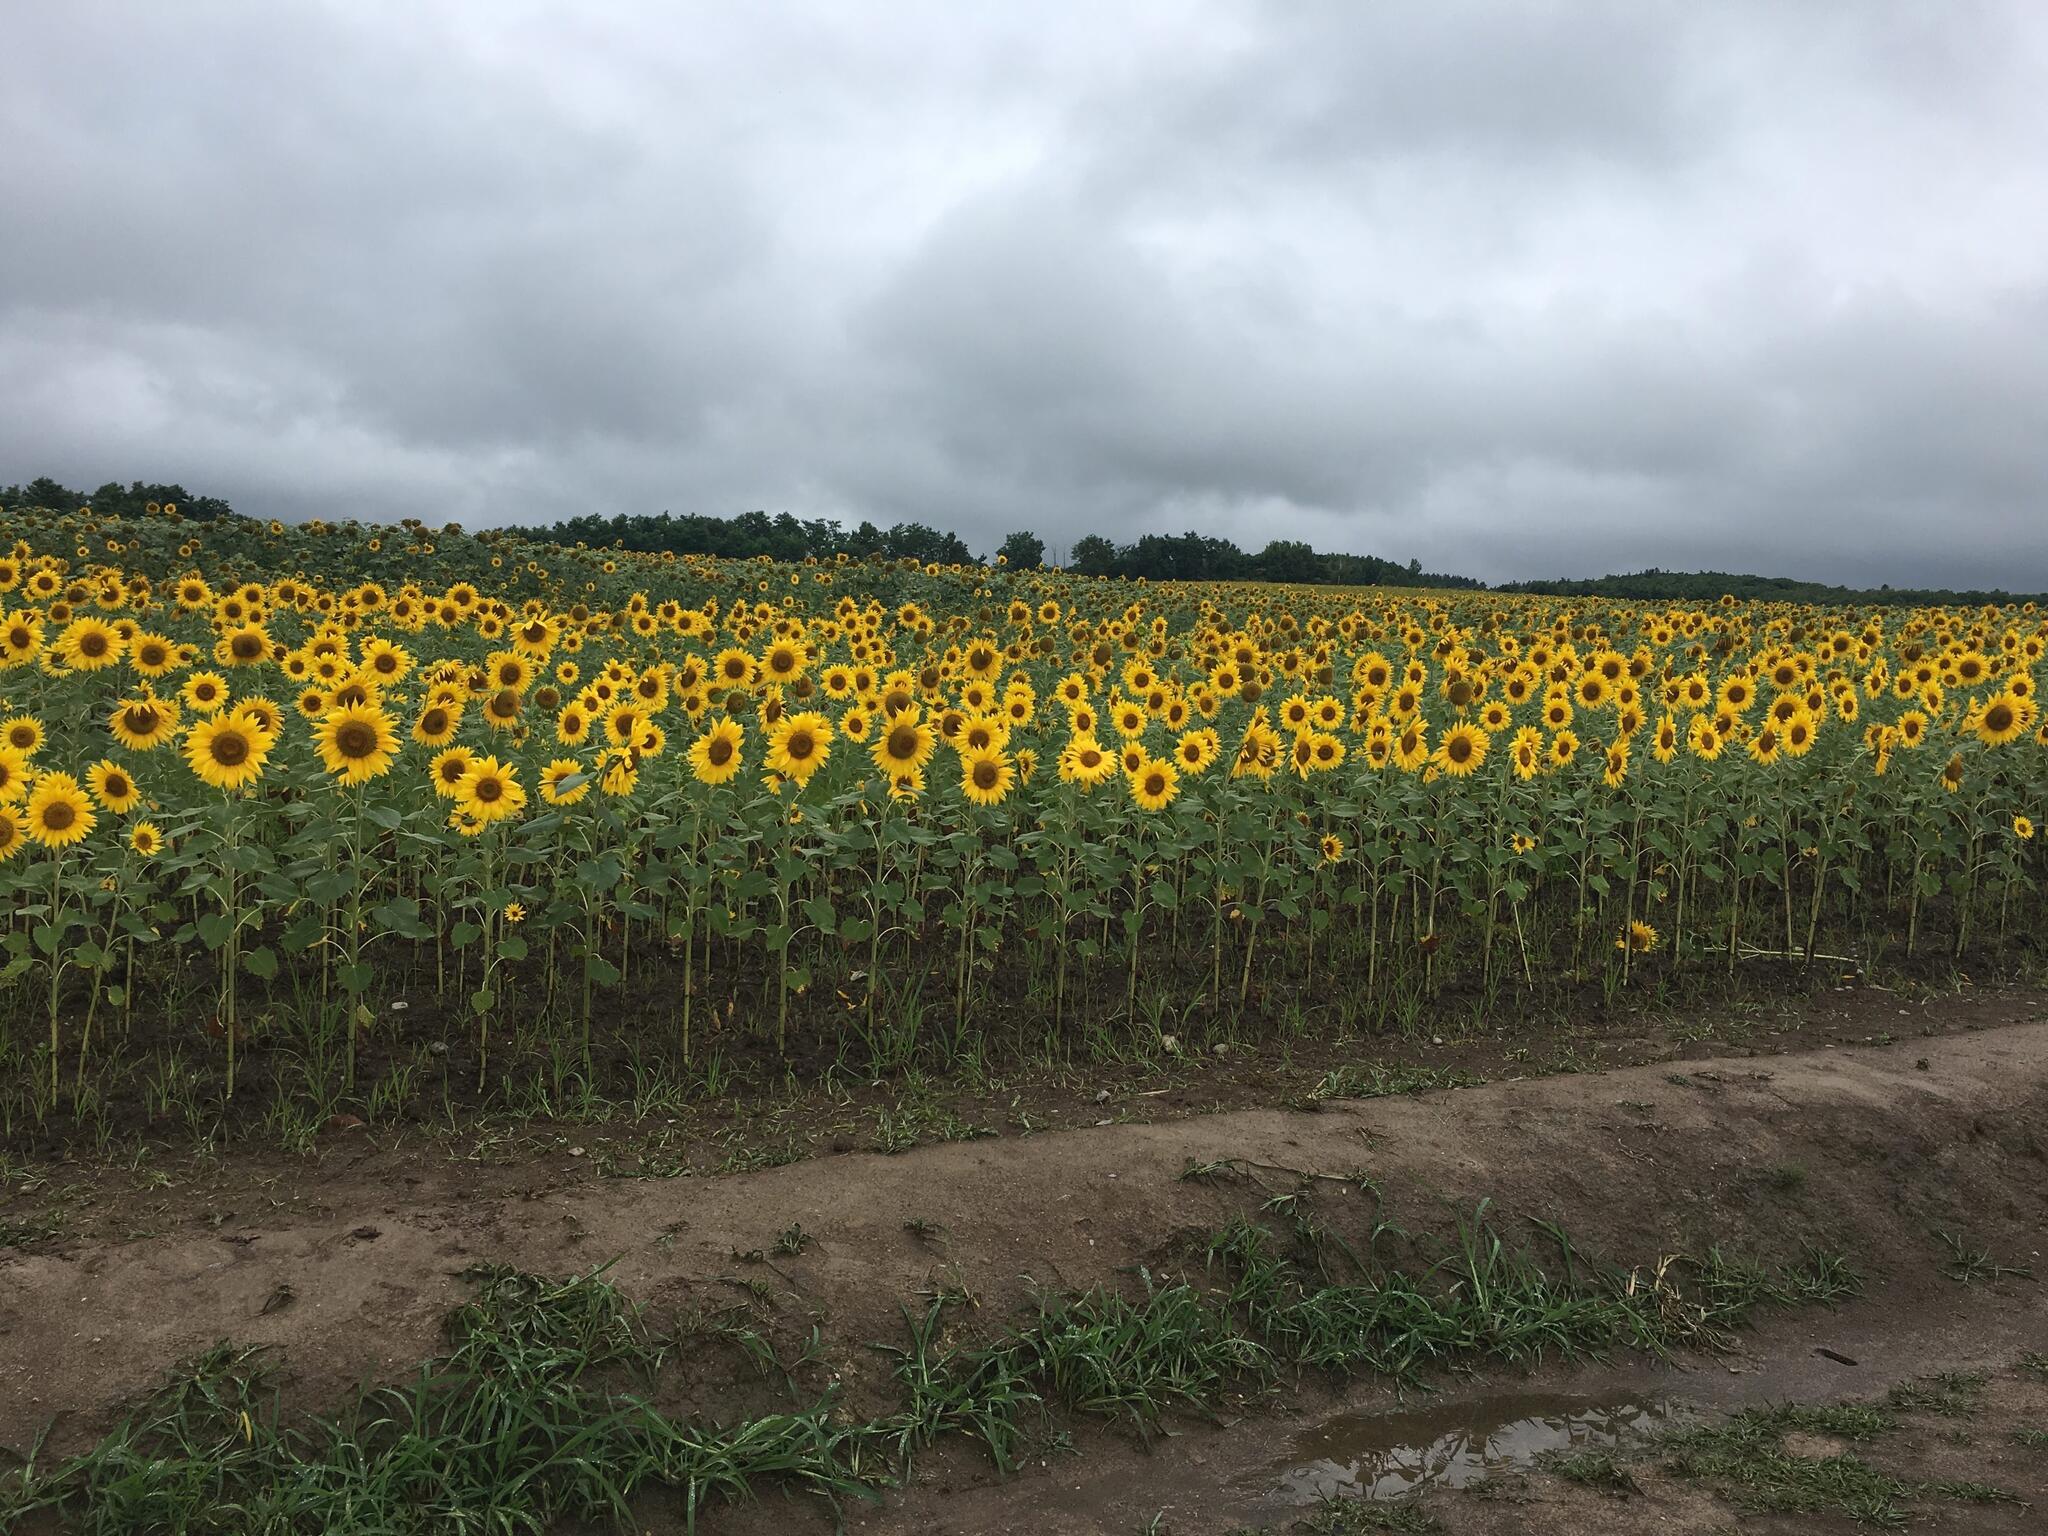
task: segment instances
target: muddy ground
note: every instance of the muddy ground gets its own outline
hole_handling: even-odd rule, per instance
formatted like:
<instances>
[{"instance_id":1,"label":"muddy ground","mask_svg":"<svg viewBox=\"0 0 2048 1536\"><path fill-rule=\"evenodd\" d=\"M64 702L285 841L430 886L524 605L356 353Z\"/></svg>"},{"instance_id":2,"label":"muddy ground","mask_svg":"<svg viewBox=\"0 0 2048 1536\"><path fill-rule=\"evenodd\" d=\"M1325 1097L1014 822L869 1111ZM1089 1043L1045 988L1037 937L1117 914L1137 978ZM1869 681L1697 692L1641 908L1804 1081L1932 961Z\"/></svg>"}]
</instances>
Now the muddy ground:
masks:
<instances>
[{"instance_id":1,"label":"muddy ground","mask_svg":"<svg viewBox=\"0 0 2048 1536\"><path fill-rule=\"evenodd\" d=\"M1954 1531L2037 1531L2048 1492L2048 1382L2026 1362L2048 1349L2048 1305L2027 1270L2048 1270L2048 995L2020 990L1914 1002L1865 989L1822 997L1795 1016L1745 1021L1739 1044L1696 1023L1583 1046L1576 1065L1628 1058L1648 1064L1506 1079L1521 1063L1454 1041L1361 1053L1359 1063L1489 1077L1481 1086L1363 1099L1306 1097L1313 1080L1286 1060L1188 1064L1172 1073L950 1089L920 1101L926 1127L996 1131L885 1154L834 1121L848 1106L809 1098L704 1125L498 1128L482 1136L383 1139L340 1125L313 1158L152 1156L126 1165L50 1164L12 1169L13 1244L0 1255L0 1444L22 1445L54 1420L54 1444L83 1444L169 1364L223 1338L275 1348L293 1402L332 1403L361 1381L399 1378L437 1347L441 1321L479 1261L562 1275L610 1262L610 1279L666 1319L737 1307L792 1346L816 1324L825 1350L801 1388L839 1384L852 1411L887 1407L894 1384L872 1342L901 1342L903 1305L940 1286L972 1294L968 1326L993 1332L1018 1317L1031 1285L1132 1284L1135 1269L1201 1278L1199 1236L1281 1194L1353 1237L1384 1215L1415 1234L1446 1233L1485 1200L1507 1229L1556 1220L1587 1250L1627 1265L1711 1248L1782 1261L1813 1245L1845 1253L1866 1279L1860 1301L1766 1317L1727 1354L1436 1377L1430 1396L1309 1378L1232 1402L1219 1423L1172 1421L1163 1438L1090 1423L1054 1426L1026 1468L1001 1479L971 1447L948 1445L919 1461L910 1487L847 1513L850 1528L871 1532L1366 1530L1597 1532L1850 1529L1835 1516L1754 1514L1714 1480L1676 1476L1650 1451L1594 1484L1516 1461L1524 1444L1603 1449L1604 1426L1663 1428L1765 1401L1869 1398L1941 1372L1982 1377L1953 1413L1903 1409L1884 1439L1856 1452L1911 1479L1981 1480L2034 1505L1915 1498L1912 1519ZM724 1420L777 1400L741 1361L698 1349L664 1388L680 1403ZM1357 1495L1416 1461L1454 1462L1496 1460L1492 1477L1433 1476L1402 1504L1318 1506L1322 1494ZM829 1515L766 1492L763 1505L711 1515L708 1530L831 1529ZM1963 1277L1947 1234L1997 1267ZM812 1155L765 1167L756 1145Z\"/></svg>"}]
</instances>

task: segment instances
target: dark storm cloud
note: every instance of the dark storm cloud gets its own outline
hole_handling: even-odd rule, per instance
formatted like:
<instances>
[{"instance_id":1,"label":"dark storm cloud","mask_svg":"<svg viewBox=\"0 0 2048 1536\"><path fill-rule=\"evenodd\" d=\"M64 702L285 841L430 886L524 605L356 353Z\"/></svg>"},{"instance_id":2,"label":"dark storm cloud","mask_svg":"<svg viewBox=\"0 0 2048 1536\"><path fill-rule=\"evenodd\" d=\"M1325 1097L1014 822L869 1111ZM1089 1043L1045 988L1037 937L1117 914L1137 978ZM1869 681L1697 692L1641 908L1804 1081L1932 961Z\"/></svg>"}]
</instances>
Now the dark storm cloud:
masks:
<instances>
[{"instance_id":1,"label":"dark storm cloud","mask_svg":"<svg viewBox=\"0 0 2048 1536\"><path fill-rule=\"evenodd\" d=\"M2048 17L2029 4L1824 6L1173 4L1073 8L524 6L81 4L0 21L0 477L176 478L256 512L532 522L583 510L776 510L954 526L982 550L1019 526L1066 545L1083 532L1206 529L1254 546L1282 535L1496 578L1700 564L1853 580L2048 586L2048 107Z\"/></svg>"}]
</instances>

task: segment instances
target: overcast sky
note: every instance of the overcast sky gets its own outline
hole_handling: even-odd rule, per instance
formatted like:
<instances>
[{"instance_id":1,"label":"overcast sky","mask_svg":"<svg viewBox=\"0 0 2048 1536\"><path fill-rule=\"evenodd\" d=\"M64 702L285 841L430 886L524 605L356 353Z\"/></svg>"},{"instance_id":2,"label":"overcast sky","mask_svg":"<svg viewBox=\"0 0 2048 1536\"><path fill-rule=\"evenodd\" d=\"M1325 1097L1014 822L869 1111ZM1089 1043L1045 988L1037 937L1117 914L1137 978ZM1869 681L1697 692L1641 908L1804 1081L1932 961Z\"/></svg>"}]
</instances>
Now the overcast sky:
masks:
<instances>
[{"instance_id":1,"label":"overcast sky","mask_svg":"<svg viewBox=\"0 0 2048 1536\"><path fill-rule=\"evenodd\" d=\"M1281 535L1490 578L1705 566L1864 582L2048 587L2048 7L2041 0L1714 4L1298 0L1066 5L874 0L838 5L68 0L0 12L0 478L176 480L256 514L520 522L594 511L774 511L943 525L985 552L1014 527L1055 541L1199 528L1255 548Z\"/></svg>"}]
</instances>

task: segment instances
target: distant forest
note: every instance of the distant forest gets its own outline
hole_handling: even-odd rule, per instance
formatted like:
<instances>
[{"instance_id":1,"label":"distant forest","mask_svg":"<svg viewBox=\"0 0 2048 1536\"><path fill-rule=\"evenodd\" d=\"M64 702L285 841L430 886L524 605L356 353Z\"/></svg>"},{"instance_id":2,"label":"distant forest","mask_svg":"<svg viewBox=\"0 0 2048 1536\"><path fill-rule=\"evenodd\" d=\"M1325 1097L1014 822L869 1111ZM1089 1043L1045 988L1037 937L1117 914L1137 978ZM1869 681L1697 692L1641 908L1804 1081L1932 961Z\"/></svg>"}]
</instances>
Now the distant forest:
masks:
<instances>
[{"instance_id":1,"label":"distant forest","mask_svg":"<svg viewBox=\"0 0 2048 1536\"><path fill-rule=\"evenodd\" d=\"M971 563L975 558L958 536L912 522L883 529L865 520L850 531L835 521L752 512L729 518L663 513L657 516L583 516L528 531L551 541L640 551L750 558L764 555L781 560L882 556L940 563ZM1064 566L1080 574L1157 580L1252 580L1316 584L1480 587L1473 578L1422 571L1417 561L1404 565L1370 556L1319 552L1300 541L1274 540L1257 553L1245 552L1230 540L1189 532L1178 536L1150 534L1124 545L1095 534L1076 541ZM1020 531L1005 536L995 558L1010 569L1038 568L1046 564L1047 545L1037 534Z\"/></svg>"},{"instance_id":2,"label":"distant forest","mask_svg":"<svg viewBox=\"0 0 2048 1536\"><path fill-rule=\"evenodd\" d=\"M1559 578L1498 584L1490 589L1475 578L1421 570L1419 562L1316 550L1303 541L1276 539L1254 554L1225 539L1192 532L1177 535L1147 534L1128 544L1091 534L1074 543L1063 567L1084 575L1165 581L1216 580L1338 585L1455 588L1525 594L1707 604L1727 593L1739 600L1863 606L1977 605L2030 601L2048 603L2048 593L1879 587L1863 589L1747 574L1650 570L1588 579ZM973 564L978 559L958 535L913 521L882 528L867 520L848 530L837 521L754 511L728 518L664 512L657 515L588 515L520 531L533 539L641 552L800 561L806 558L911 559L924 563ZM182 485L109 482L91 493L68 488L47 476L0 488L0 507L39 507L138 516L149 503L175 503L184 517L201 521L239 516L224 499L188 493ZM1012 570L1044 566L1048 546L1036 533L1012 532L1001 543L994 559Z\"/></svg>"},{"instance_id":3,"label":"distant forest","mask_svg":"<svg viewBox=\"0 0 2048 1536\"><path fill-rule=\"evenodd\" d=\"M1745 601L1768 601L1841 606L1965 606L2048 601L2048 593L2011 594L2003 591L1897 588L1886 585L1873 589L1859 589L1783 578L1718 572L1673 572L1652 568L1641 572L1590 579L1556 579L1497 584L1493 591L1571 597L1604 597L1673 602L1698 605L1712 602L1725 592Z\"/></svg>"}]
</instances>

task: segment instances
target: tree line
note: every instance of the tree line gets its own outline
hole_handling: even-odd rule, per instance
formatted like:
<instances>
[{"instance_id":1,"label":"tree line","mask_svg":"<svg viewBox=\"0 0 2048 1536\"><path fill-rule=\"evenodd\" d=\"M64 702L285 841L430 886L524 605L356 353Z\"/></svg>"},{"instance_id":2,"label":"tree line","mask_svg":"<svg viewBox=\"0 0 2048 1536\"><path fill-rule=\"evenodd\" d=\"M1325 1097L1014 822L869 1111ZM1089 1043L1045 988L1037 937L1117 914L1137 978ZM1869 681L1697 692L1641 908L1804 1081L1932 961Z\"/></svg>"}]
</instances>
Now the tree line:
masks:
<instances>
[{"instance_id":1,"label":"tree line","mask_svg":"<svg viewBox=\"0 0 2048 1536\"><path fill-rule=\"evenodd\" d=\"M1770 601L1827 606L1974 606L2048 600L2048 595L1975 589L1894 588L1888 584L1875 588L1852 588L1787 578L1716 572L1677 572L1651 568L1640 572L1589 579L1548 579L1498 584L1495 591L1569 597L1601 597L1705 605L1727 593L1742 601Z\"/></svg>"},{"instance_id":2,"label":"tree line","mask_svg":"<svg viewBox=\"0 0 2048 1536\"><path fill-rule=\"evenodd\" d=\"M92 493L68 488L49 476L41 476L24 483L0 488L0 507L33 507L67 511L88 507L101 514L140 518L149 505L176 505L181 515L191 520L208 521L236 516L228 502L220 498L189 494L182 485L135 481L126 486L110 481Z\"/></svg>"},{"instance_id":3,"label":"tree line","mask_svg":"<svg viewBox=\"0 0 2048 1536\"><path fill-rule=\"evenodd\" d=\"M586 514L522 532L548 542L635 551L798 562L807 558L904 559L938 565L973 564L978 559L959 535L912 521L883 528L866 519L850 530L836 520L753 511L729 517L661 514ZM1078 574L1155 581L1261 581L1278 583L1485 589L1476 578L1422 570L1417 560L1401 564L1374 556L1318 551L1302 540L1274 539L1254 554L1228 540L1191 531L1178 535L1146 534L1127 544L1092 534L1075 542L1062 564ZM1973 606L2031 601L2048 603L2048 594L1881 586L1868 589L1746 574L1653 569L1586 579L1557 578L1497 584L1492 590L1508 593L1706 605L1727 593L1740 600L1843 606ZM224 498L192 494L176 483L110 482L87 493L45 476L0 488L0 507L90 508L102 514L139 518L149 504L174 504L187 519L209 521L239 516ZM1037 533L1008 533L995 555L1009 569L1035 569L1046 565L1047 545Z\"/></svg>"}]
</instances>

